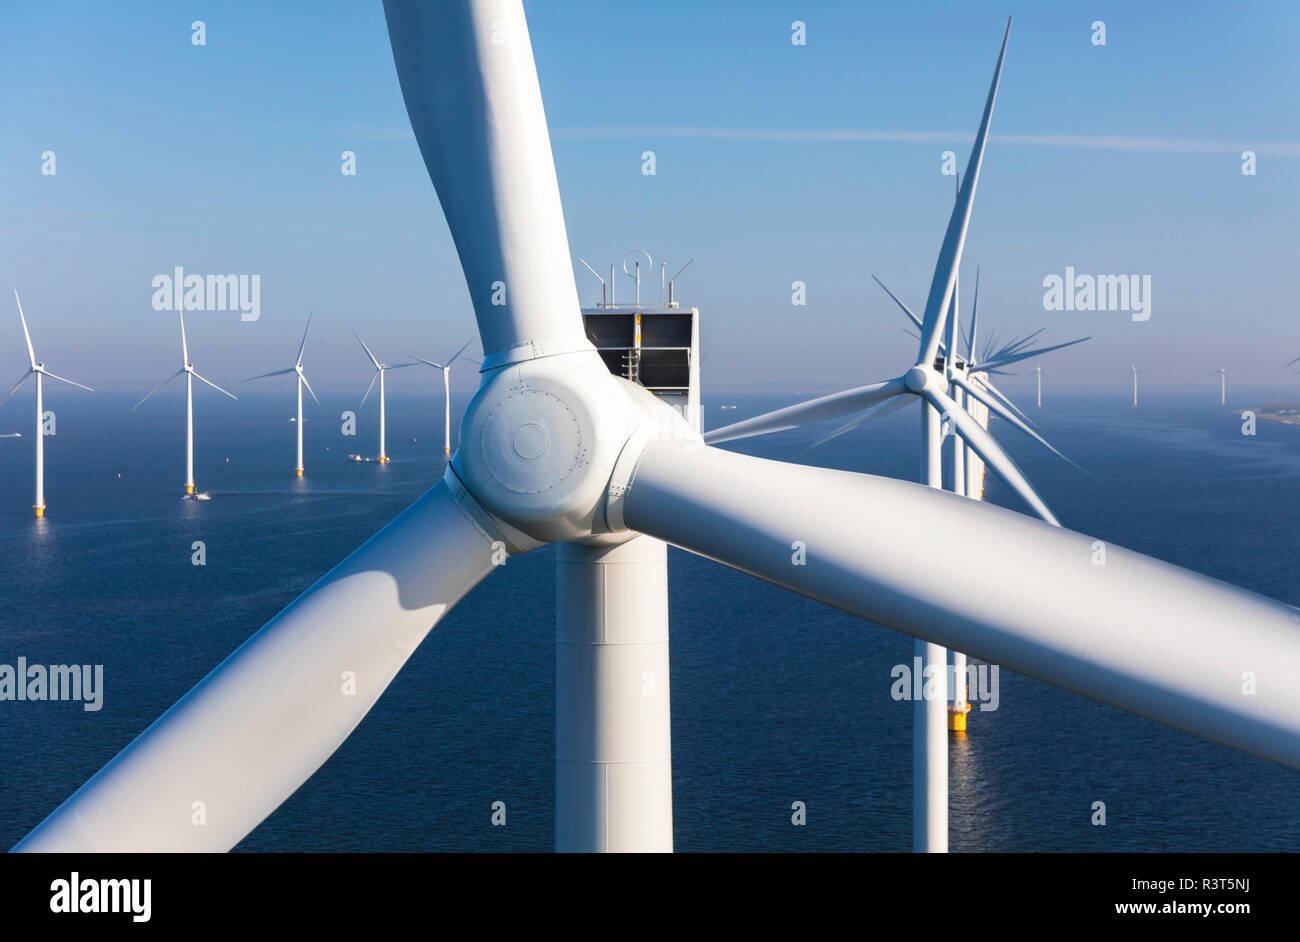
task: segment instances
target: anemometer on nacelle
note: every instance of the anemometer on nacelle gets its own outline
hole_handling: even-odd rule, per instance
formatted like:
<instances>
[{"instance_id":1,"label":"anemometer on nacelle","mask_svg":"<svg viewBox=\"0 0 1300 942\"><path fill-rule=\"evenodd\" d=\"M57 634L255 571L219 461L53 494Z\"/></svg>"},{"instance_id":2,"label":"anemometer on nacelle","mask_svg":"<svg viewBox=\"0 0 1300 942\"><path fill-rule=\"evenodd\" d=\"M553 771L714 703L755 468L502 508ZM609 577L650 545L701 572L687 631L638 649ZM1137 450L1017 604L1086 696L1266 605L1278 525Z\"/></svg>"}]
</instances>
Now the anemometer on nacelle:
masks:
<instances>
[{"instance_id":1,"label":"anemometer on nacelle","mask_svg":"<svg viewBox=\"0 0 1300 942\"><path fill-rule=\"evenodd\" d=\"M620 305L615 298L615 264L611 263L608 283L583 259L578 259L601 283L601 299L595 306L581 310L587 336L612 374L639 384L675 409L695 431L700 432L699 313L695 307L681 308L676 300L675 282L692 263L692 258L671 278L666 277L666 262L660 261L661 286L659 304L641 304L642 260L651 272L655 262L646 250L634 250L623 256L622 271L635 283L633 303Z\"/></svg>"}]
</instances>

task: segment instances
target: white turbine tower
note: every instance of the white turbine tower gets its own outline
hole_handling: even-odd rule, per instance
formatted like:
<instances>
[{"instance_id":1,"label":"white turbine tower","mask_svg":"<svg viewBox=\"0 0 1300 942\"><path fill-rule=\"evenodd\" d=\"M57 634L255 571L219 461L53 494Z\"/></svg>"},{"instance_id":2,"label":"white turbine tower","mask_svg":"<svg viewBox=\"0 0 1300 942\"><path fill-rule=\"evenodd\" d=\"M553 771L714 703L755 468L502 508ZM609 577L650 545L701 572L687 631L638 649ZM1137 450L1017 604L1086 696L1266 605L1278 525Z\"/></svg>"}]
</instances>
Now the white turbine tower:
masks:
<instances>
[{"instance_id":1,"label":"white turbine tower","mask_svg":"<svg viewBox=\"0 0 1300 942\"><path fill-rule=\"evenodd\" d=\"M46 507L44 499L43 390L43 381L45 377L92 392L91 388L59 376L47 370L43 363L37 361L16 288L14 292L29 356L29 367L0 402L2 406L30 377L35 376L35 497L33 506L35 517L43 517ZM3 437L20 437L18 432Z\"/></svg>"},{"instance_id":2,"label":"white turbine tower","mask_svg":"<svg viewBox=\"0 0 1300 942\"><path fill-rule=\"evenodd\" d=\"M237 399L236 396L197 373L190 359L183 318L183 311L179 312L182 347L182 367L159 383L132 407L133 411L174 379L182 375L186 376L186 474L185 491L186 495L193 495L195 491L193 452L193 380L197 379L231 399Z\"/></svg>"},{"instance_id":3,"label":"white turbine tower","mask_svg":"<svg viewBox=\"0 0 1300 942\"><path fill-rule=\"evenodd\" d=\"M1042 401L1042 378L1043 372L1041 365L1037 365L1035 369L1037 389L1036 390L1036 406L1041 409Z\"/></svg>"},{"instance_id":4,"label":"white turbine tower","mask_svg":"<svg viewBox=\"0 0 1300 942\"><path fill-rule=\"evenodd\" d=\"M417 361L439 370L442 375L444 390L444 450L446 455L451 455L450 442L450 390L449 379L451 365L464 351L471 343L472 339L464 344L455 354L447 360L445 365L411 355Z\"/></svg>"},{"instance_id":5,"label":"white turbine tower","mask_svg":"<svg viewBox=\"0 0 1300 942\"><path fill-rule=\"evenodd\" d=\"M377 459L380 464L388 463L389 459L386 453L386 411L385 374L388 370L417 365L415 362L390 365L377 360L369 348L354 331L356 337L376 370L359 405L363 406L378 379L379 391L379 450Z\"/></svg>"},{"instance_id":6,"label":"white turbine tower","mask_svg":"<svg viewBox=\"0 0 1300 942\"><path fill-rule=\"evenodd\" d=\"M1138 402L1138 380L1137 378L1141 371L1138 370L1135 365L1131 365L1130 376L1131 376L1133 388L1133 406L1137 408Z\"/></svg>"},{"instance_id":7,"label":"white turbine tower","mask_svg":"<svg viewBox=\"0 0 1300 942\"><path fill-rule=\"evenodd\" d=\"M485 353L481 385L466 411L462 443L439 483L256 633L19 843L23 851L226 851L239 842L323 764L364 717L429 631L475 585L501 570L502 557L558 541L556 681L556 846L564 850L670 850L672 837L665 545L666 541L866 619L1293 767L1300 759L1300 610L1109 544L1106 566L1092 566L1093 539L1007 510L906 482L754 458L707 446L678 413L647 390L611 374L584 333L533 56L520 0L387 0L389 32L407 110L460 257ZM906 388L946 409L949 401L928 355ZM958 409L957 428L1005 469L1002 451ZM928 305L924 353L932 353L950 288ZM982 549L947 566L944 538L955 533ZM806 565L791 565L791 540L807 540ZM207 804L207 826L190 826L196 795ZM1257 695L1241 696L1241 671L1256 673ZM341 670L355 678L356 696L338 696Z\"/></svg>"},{"instance_id":8,"label":"white turbine tower","mask_svg":"<svg viewBox=\"0 0 1300 942\"><path fill-rule=\"evenodd\" d=\"M1221 376L1221 406L1226 406L1226 367L1222 366L1214 372Z\"/></svg>"},{"instance_id":9,"label":"white turbine tower","mask_svg":"<svg viewBox=\"0 0 1300 942\"><path fill-rule=\"evenodd\" d=\"M297 406L296 426L297 452L296 475L302 478L304 470L303 445L303 399L302 394L304 386L319 408L320 404L306 377L302 364L306 341L311 321L310 313L294 366L284 369L258 375L244 381L248 382L267 377L292 374L296 376Z\"/></svg>"}]
</instances>

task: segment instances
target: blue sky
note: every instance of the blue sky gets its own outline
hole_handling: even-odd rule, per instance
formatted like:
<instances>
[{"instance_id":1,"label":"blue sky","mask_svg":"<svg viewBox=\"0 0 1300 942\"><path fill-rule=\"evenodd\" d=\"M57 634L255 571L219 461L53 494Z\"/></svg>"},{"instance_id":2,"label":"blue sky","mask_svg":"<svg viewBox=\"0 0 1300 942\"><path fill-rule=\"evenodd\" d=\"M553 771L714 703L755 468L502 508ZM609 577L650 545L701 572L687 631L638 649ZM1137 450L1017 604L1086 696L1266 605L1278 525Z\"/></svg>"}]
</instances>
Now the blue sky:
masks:
<instances>
[{"instance_id":1,"label":"blue sky","mask_svg":"<svg viewBox=\"0 0 1300 942\"><path fill-rule=\"evenodd\" d=\"M1300 8L1293 4L1111 3L612 3L526 2L582 300L592 301L599 287L575 257L603 265L641 247L675 268L694 256L679 297L702 308L706 386L852 384L898 375L916 354L899 314L869 276L876 273L914 308L922 305L952 200L952 178L939 175L941 151L953 149L964 166L1008 12L1016 19L962 273L967 311L976 264L982 267L981 311L1007 335L1045 326L1052 340L1092 334L1091 344L1043 362L1061 387L1122 384L1130 361L1147 370L1149 387L1194 384L1225 360L1232 377L1294 390L1298 379L1280 365L1300 352L1294 283L1300 229ZM5 104L0 115L0 287L20 289L40 354L56 371L93 384L151 386L177 359L174 316L151 309L151 277L181 264L190 272L260 273L263 317L251 325L223 312L190 317L199 368L220 383L289 364L308 309L317 317L307 361L315 383L363 389L369 374L349 330L357 328L382 359L447 355L475 332L466 291L445 224L406 121L379 2L305 3L53 3L7 6L0 17ZM1069 265L1081 272L1151 274L1152 319L1136 324L1123 313L1043 311L1042 278ZM0 375L24 368L21 335L11 301L0 300ZM883 140L833 140L825 131L903 132ZM1241 150L1257 151L1258 175L1241 175ZM340 174L341 151L357 153L357 176ZM808 305L790 305L792 281L806 282ZM207 46L190 44L190 22L206 23ZM792 21L807 23L807 46L790 44ZM57 175L40 174L42 151L56 152ZM1106 47L1090 43L1092 21L1106 22ZM655 150L657 174L641 175L642 151Z\"/></svg>"}]
</instances>

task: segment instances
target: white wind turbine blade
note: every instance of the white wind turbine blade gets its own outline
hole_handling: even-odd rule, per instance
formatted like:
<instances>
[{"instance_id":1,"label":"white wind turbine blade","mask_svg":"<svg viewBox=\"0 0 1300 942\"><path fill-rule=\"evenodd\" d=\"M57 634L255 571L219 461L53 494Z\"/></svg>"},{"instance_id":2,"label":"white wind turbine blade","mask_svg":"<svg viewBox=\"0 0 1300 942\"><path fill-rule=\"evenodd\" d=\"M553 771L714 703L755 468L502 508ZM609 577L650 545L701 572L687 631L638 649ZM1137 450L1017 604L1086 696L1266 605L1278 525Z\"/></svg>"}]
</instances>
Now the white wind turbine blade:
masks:
<instances>
[{"instance_id":1,"label":"white wind turbine blade","mask_svg":"<svg viewBox=\"0 0 1300 942\"><path fill-rule=\"evenodd\" d=\"M977 369L992 369L1002 367L1050 352L1061 349L1090 340L1090 336L1042 348L1037 348L1019 353L1011 356L1004 355L994 357L986 363L978 364Z\"/></svg>"},{"instance_id":2,"label":"white wind turbine blade","mask_svg":"<svg viewBox=\"0 0 1300 942\"><path fill-rule=\"evenodd\" d=\"M421 363L437 369L441 371L445 368L443 365L408 353L408 356L410 356L415 360Z\"/></svg>"},{"instance_id":3,"label":"white wind turbine blade","mask_svg":"<svg viewBox=\"0 0 1300 942\"><path fill-rule=\"evenodd\" d=\"M20 314L20 321L22 325L29 357L29 364L32 369L36 369L37 363L34 353L34 349L26 323L25 318L17 290L14 289L15 298Z\"/></svg>"},{"instance_id":4,"label":"white wind turbine blade","mask_svg":"<svg viewBox=\"0 0 1300 942\"><path fill-rule=\"evenodd\" d=\"M1014 402L999 389L987 377L986 373L977 378L973 376L967 381L978 384L994 396L1005 406L1012 411L1023 421L1032 427L1037 428L1034 422L1020 409L1016 406ZM1001 374L1005 376L1014 374Z\"/></svg>"},{"instance_id":5,"label":"white wind turbine blade","mask_svg":"<svg viewBox=\"0 0 1300 942\"><path fill-rule=\"evenodd\" d=\"M302 338L295 365L301 366L308 334L312 317L310 312L309 317Z\"/></svg>"},{"instance_id":6,"label":"white wind turbine blade","mask_svg":"<svg viewBox=\"0 0 1300 942\"><path fill-rule=\"evenodd\" d=\"M378 369L372 374L372 378L360 403L359 408L363 406L367 400L370 393L373 389L381 371Z\"/></svg>"},{"instance_id":7,"label":"white wind turbine blade","mask_svg":"<svg viewBox=\"0 0 1300 942\"><path fill-rule=\"evenodd\" d=\"M22 385L28 378L37 372L33 369L29 369L19 379L0 401L0 406L9 400L12 396Z\"/></svg>"},{"instance_id":8,"label":"white wind turbine blade","mask_svg":"<svg viewBox=\"0 0 1300 942\"><path fill-rule=\"evenodd\" d=\"M182 369L170 375L154 387L140 400L136 404L132 406L132 412L136 409L148 399L166 385L179 376L184 375L186 370Z\"/></svg>"},{"instance_id":9,"label":"white wind turbine blade","mask_svg":"<svg viewBox=\"0 0 1300 942\"><path fill-rule=\"evenodd\" d=\"M900 308L903 312L913 323L918 330L922 329L923 325L921 319L910 310L878 277L873 274L872 277L876 282L890 297Z\"/></svg>"},{"instance_id":10,"label":"white wind turbine blade","mask_svg":"<svg viewBox=\"0 0 1300 942\"><path fill-rule=\"evenodd\" d=\"M1079 471L1101 484L1098 478L1056 448L1027 423L1023 421L994 397L986 394L974 384L954 375L951 380L970 395L980 401L993 412Z\"/></svg>"},{"instance_id":11,"label":"white wind turbine blade","mask_svg":"<svg viewBox=\"0 0 1300 942\"><path fill-rule=\"evenodd\" d=\"M405 363L394 364L384 367L388 370L393 370L417 365L421 365L419 363L411 362L407 362Z\"/></svg>"},{"instance_id":12,"label":"white wind turbine blade","mask_svg":"<svg viewBox=\"0 0 1300 942\"><path fill-rule=\"evenodd\" d=\"M291 374L296 372L296 368L291 367L262 374L247 378L242 382L250 382L259 379L282 375Z\"/></svg>"},{"instance_id":13,"label":"white wind turbine blade","mask_svg":"<svg viewBox=\"0 0 1300 942\"><path fill-rule=\"evenodd\" d=\"M87 391L94 391L92 388L76 382L54 374L46 369L42 368L37 371L49 378Z\"/></svg>"},{"instance_id":14,"label":"white wind turbine blade","mask_svg":"<svg viewBox=\"0 0 1300 942\"><path fill-rule=\"evenodd\" d=\"M986 142L1003 66L1011 22L1009 17L980 125L975 138L965 174L937 262L923 316L922 338L917 363L929 367L935 360L942 338L945 315L953 293L955 279L959 269L976 188L978 183Z\"/></svg>"},{"instance_id":15,"label":"white wind turbine blade","mask_svg":"<svg viewBox=\"0 0 1300 942\"><path fill-rule=\"evenodd\" d=\"M472 342L472 338L464 343L461 348L457 350L455 354L448 360L446 365L449 367L467 349Z\"/></svg>"},{"instance_id":16,"label":"white wind turbine blade","mask_svg":"<svg viewBox=\"0 0 1300 942\"><path fill-rule=\"evenodd\" d=\"M308 392L318 407L322 407L319 401L311 387L304 372L299 371L299 376Z\"/></svg>"},{"instance_id":17,"label":"white wind turbine blade","mask_svg":"<svg viewBox=\"0 0 1300 942\"><path fill-rule=\"evenodd\" d=\"M228 851L312 775L363 719L432 627L493 568L493 538L466 511L442 481L308 590L234 652L15 847L19 851L137 852ZM204 800L209 815L206 827L191 826L192 802ZM342 684L351 677L356 695L341 695Z\"/></svg>"},{"instance_id":18,"label":"white wind turbine blade","mask_svg":"<svg viewBox=\"0 0 1300 942\"><path fill-rule=\"evenodd\" d=\"M194 377L219 392L227 396L233 400L237 400L237 396L233 394L202 376L197 371L193 371Z\"/></svg>"},{"instance_id":19,"label":"white wind turbine blade","mask_svg":"<svg viewBox=\"0 0 1300 942\"><path fill-rule=\"evenodd\" d=\"M968 339L968 345L967 362L968 366L974 362L976 355L976 349L978 322L978 303L980 280L980 270L977 266L976 280L974 292L971 327Z\"/></svg>"},{"instance_id":20,"label":"white wind turbine blade","mask_svg":"<svg viewBox=\"0 0 1300 942\"><path fill-rule=\"evenodd\" d=\"M884 382L858 387L787 407L705 433L705 441L713 444L791 429L813 422L842 417L861 411L892 397L906 393L908 389L901 377Z\"/></svg>"},{"instance_id":21,"label":"white wind turbine blade","mask_svg":"<svg viewBox=\"0 0 1300 942\"><path fill-rule=\"evenodd\" d=\"M1094 565L1095 540L1004 509L908 482L770 461L680 441L652 442L640 459L623 504L627 524L637 530L853 614L1166 724L1297 768L1300 762L1300 610L1111 544L1104 565ZM961 565L937 569L935 534L960 533L981 549L964 557ZM808 544L806 565L790 565L790 543L798 538ZM1258 695L1241 696L1241 677L1244 670L1256 672Z\"/></svg>"},{"instance_id":22,"label":"white wind turbine blade","mask_svg":"<svg viewBox=\"0 0 1300 942\"><path fill-rule=\"evenodd\" d=\"M370 349L354 330L354 335L363 348L366 354L371 361L375 368L377 370L381 369L381 365L372 353Z\"/></svg>"},{"instance_id":23,"label":"white wind turbine blade","mask_svg":"<svg viewBox=\"0 0 1300 942\"><path fill-rule=\"evenodd\" d=\"M943 392L928 385L921 393L942 415L950 418L957 432L968 446L975 450L979 457L1044 520L1055 526L1060 526L1057 519L1016 464L991 435L965 410L959 406Z\"/></svg>"},{"instance_id":24,"label":"white wind turbine blade","mask_svg":"<svg viewBox=\"0 0 1300 942\"><path fill-rule=\"evenodd\" d=\"M999 350L989 359L998 359L1016 352L1020 351L1023 347L1045 331L1045 328L1040 328L1022 338L1014 338Z\"/></svg>"},{"instance_id":25,"label":"white wind turbine blade","mask_svg":"<svg viewBox=\"0 0 1300 942\"><path fill-rule=\"evenodd\" d=\"M514 361L546 353L593 349L583 327L542 100L522 5L518 0L495 3L427 3L420 0L385 0L385 12L402 93L420 151L439 198L461 260L486 357Z\"/></svg>"},{"instance_id":26,"label":"white wind turbine blade","mask_svg":"<svg viewBox=\"0 0 1300 942\"><path fill-rule=\"evenodd\" d=\"M188 348L183 316L183 310L178 310L181 331L183 355L183 366L189 366L190 362L188 354Z\"/></svg>"},{"instance_id":27,"label":"white wind turbine blade","mask_svg":"<svg viewBox=\"0 0 1300 942\"><path fill-rule=\"evenodd\" d=\"M910 396L900 396L889 402L867 411L856 418L815 442L806 449L805 453L814 449L860 426L866 422L879 418L912 404Z\"/></svg>"}]
</instances>

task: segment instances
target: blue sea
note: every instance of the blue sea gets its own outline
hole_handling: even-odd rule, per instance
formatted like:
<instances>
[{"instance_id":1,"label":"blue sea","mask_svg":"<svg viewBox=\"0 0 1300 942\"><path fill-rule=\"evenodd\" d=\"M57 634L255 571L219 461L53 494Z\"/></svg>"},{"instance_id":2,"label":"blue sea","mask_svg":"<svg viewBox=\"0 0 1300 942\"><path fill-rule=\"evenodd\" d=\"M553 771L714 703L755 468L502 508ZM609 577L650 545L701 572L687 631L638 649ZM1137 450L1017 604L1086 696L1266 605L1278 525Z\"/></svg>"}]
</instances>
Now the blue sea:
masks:
<instances>
[{"instance_id":1,"label":"blue sea","mask_svg":"<svg viewBox=\"0 0 1300 942\"><path fill-rule=\"evenodd\" d=\"M103 664L103 710L86 713L78 703L0 702L0 847L11 846L249 635L442 476L441 402L393 397L389 405L389 465L347 463L347 452L375 453L373 402L360 415L358 438L343 437L337 416L356 402L323 395L324 410L308 406L306 478L295 479L291 391L236 403L196 390L196 479L208 501L183 501L184 397L170 388L133 413L134 396L52 388L46 405L57 412L57 435L46 440L48 517L32 520L31 392L26 390L0 410L0 432L22 431L24 438L0 440L0 663ZM890 699L891 666L911 661L913 640L674 549L670 554L675 843L680 851L908 851L911 843L911 704ZM517 557L473 591L429 636L370 715L330 761L238 847L248 851L547 851L553 847L554 549ZM971 713L968 734L951 747L950 844L953 851L1288 851L1300 849L1300 774L1002 670L998 710ZM1092 481L998 421L993 428L1065 525L1295 604L1299 604L1300 428L1260 422L1254 438L1241 435L1241 419L1218 405L1217 387L1201 395L1150 395L1134 410L1121 386L1113 396L1051 398L1032 415L1050 439L1104 482ZM911 407L807 452L824 427L729 445L763 456L912 479L917 471L918 419ZM797 400L790 394L706 397L708 428ZM986 499L1023 510L999 480L989 478ZM491 805L507 802L507 827L491 826ZM791 826L793 801L806 803L807 825ZM194 540L206 543L206 566L190 563ZM1096 801L1105 802L1107 824L1091 824ZM1252 408L1271 395L1263 391L1234 405ZM1033 573L1009 571L1008 584L1032 580Z\"/></svg>"}]
</instances>

